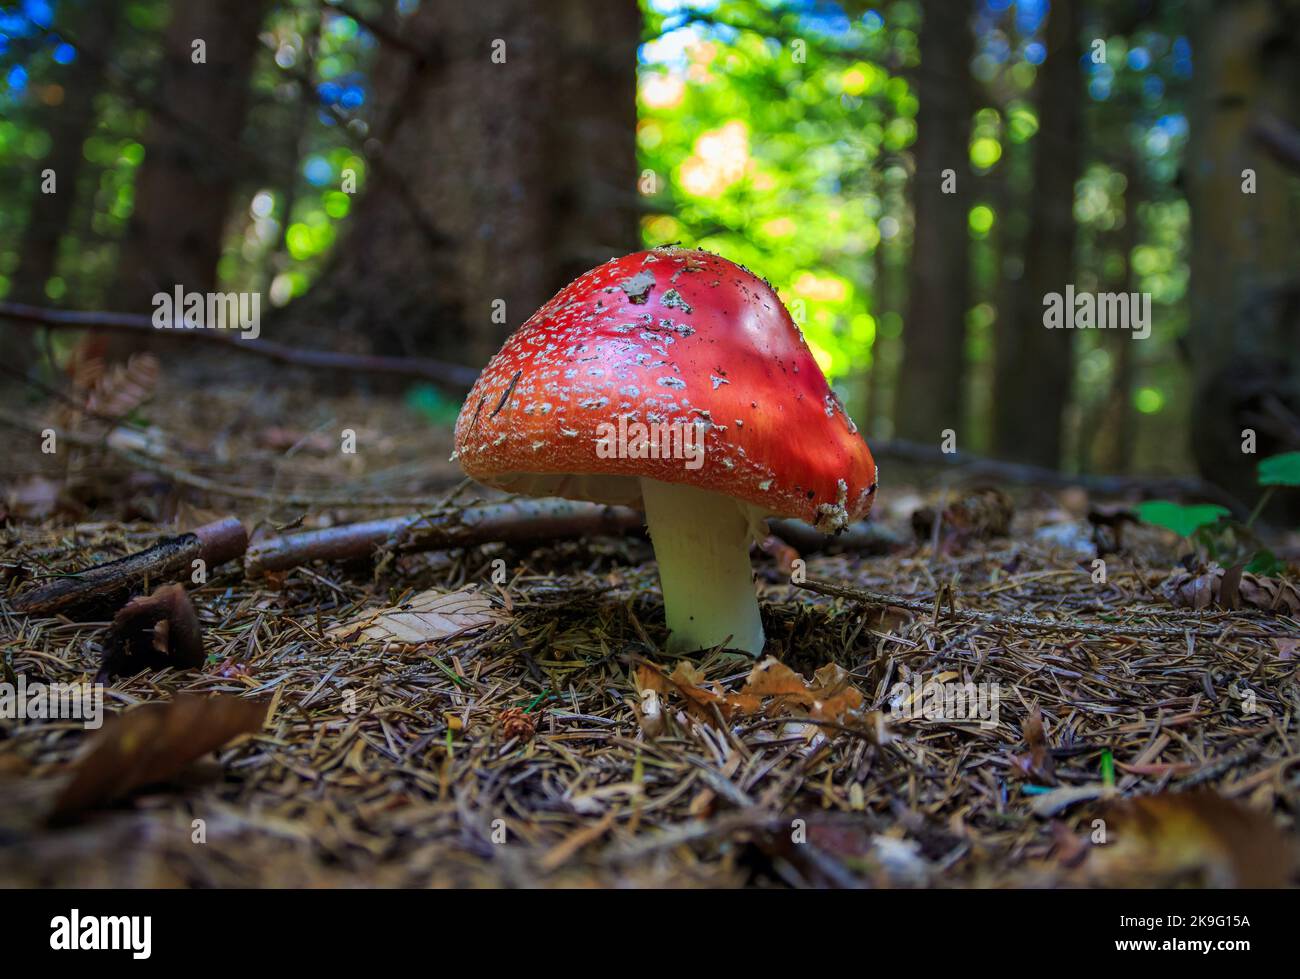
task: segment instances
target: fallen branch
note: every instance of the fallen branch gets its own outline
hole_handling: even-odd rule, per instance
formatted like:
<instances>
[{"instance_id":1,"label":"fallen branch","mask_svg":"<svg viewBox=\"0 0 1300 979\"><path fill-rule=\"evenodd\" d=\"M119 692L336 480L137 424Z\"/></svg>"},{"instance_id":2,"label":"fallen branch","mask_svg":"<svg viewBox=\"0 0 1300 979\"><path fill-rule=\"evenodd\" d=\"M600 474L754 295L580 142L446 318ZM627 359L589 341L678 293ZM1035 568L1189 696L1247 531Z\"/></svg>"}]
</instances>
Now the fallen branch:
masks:
<instances>
[{"instance_id":1,"label":"fallen branch","mask_svg":"<svg viewBox=\"0 0 1300 979\"><path fill-rule=\"evenodd\" d=\"M966 477L1059 488L1078 487L1100 495L1117 496L1139 492L1155 495L1205 499L1226 506L1239 518L1245 518L1250 509L1223 489L1199 477L1129 476L1067 473L1041 466L990 459L963 453L945 453L940 448L906 440L872 443L872 455L878 459L889 459L912 464L957 469Z\"/></svg>"},{"instance_id":2,"label":"fallen branch","mask_svg":"<svg viewBox=\"0 0 1300 979\"><path fill-rule=\"evenodd\" d=\"M519 544L560 539L640 533L644 526L644 514L631 508L565 500L522 498L453 510L415 514L287 534L249 544L243 525L233 516L161 542L143 551L57 579L18 595L11 604L16 613L51 616L86 606L107 607L121 603L137 588L188 577L195 559L201 559L211 568L244 555L244 572L251 576L290 569L309 562L366 559L383 547L402 553L469 547L489 543ZM774 521L773 533L790 535L806 554L832 543L844 543L791 521ZM890 539L877 534L866 524L846 542L872 549L889 546Z\"/></svg>"},{"instance_id":3,"label":"fallen branch","mask_svg":"<svg viewBox=\"0 0 1300 979\"><path fill-rule=\"evenodd\" d=\"M248 549L244 568L249 575L272 571L283 571L314 560L342 560L370 557L378 547L389 546L402 553L473 546L490 542L519 543L560 538L623 534L643 527L644 515L628 508L553 499L520 499L443 513L410 515L296 533L260 541Z\"/></svg>"},{"instance_id":4,"label":"fallen branch","mask_svg":"<svg viewBox=\"0 0 1300 979\"><path fill-rule=\"evenodd\" d=\"M154 326L151 317L141 314L50 309L15 303L0 302L0 317L25 326L53 328L89 329L183 342L217 344L226 349L261 357L278 363L317 369L369 374L392 375L423 379L453 390L468 391L479 374L475 368L424 358L345 354L340 352L300 348L261 339L243 339L236 331L209 329L160 329Z\"/></svg>"},{"instance_id":5,"label":"fallen branch","mask_svg":"<svg viewBox=\"0 0 1300 979\"><path fill-rule=\"evenodd\" d=\"M165 539L145 550L74 574L64 575L17 596L11 603L15 612L30 615L57 615L88 606L117 606L139 585L174 581L190 577L194 560L202 560L209 570L242 555L247 547L247 533L238 519L229 517L184 534Z\"/></svg>"},{"instance_id":6,"label":"fallen branch","mask_svg":"<svg viewBox=\"0 0 1300 979\"><path fill-rule=\"evenodd\" d=\"M804 555L826 551L851 551L864 554L883 555L910 542L907 538L879 523L863 521L852 524L837 535L825 535L803 521L784 519L772 519L767 522L772 533Z\"/></svg>"},{"instance_id":7,"label":"fallen branch","mask_svg":"<svg viewBox=\"0 0 1300 979\"><path fill-rule=\"evenodd\" d=\"M343 560L370 557L377 548L388 546L401 553L468 547L488 543L514 544L598 535L615 536L641 532L645 522L642 512L625 507L548 498L542 499L518 498L510 501L430 514L416 514L302 532L259 541L250 547L244 565L247 574L284 570L315 560ZM802 523L771 520L772 532L804 553L812 553L833 545L882 554L895 544L895 537L877 526L861 523L838 537L829 537Z\"/></svg>"},{"instance_id":8,"label":"fallen branch","mask_svg":"<svg viewBox=\"0 0 1300 979\"><path fill-rule=\"evenodd\" d=\"M938 614L943 618L1046 631L1073 632L1105 635L1183 638L1188 630L1184 628L1117 624L1063 619L1051 619L1023 614L999 613L960 609L939 605ZM921 600L844 586L816 579L808 579L794 584L820 594L848 599L865 604L895 606L930 615L936 611L935 599ZM1222 630L1212 628L1195 630L1202 637L1217 635Z\"/></svg>"}]
</instances>

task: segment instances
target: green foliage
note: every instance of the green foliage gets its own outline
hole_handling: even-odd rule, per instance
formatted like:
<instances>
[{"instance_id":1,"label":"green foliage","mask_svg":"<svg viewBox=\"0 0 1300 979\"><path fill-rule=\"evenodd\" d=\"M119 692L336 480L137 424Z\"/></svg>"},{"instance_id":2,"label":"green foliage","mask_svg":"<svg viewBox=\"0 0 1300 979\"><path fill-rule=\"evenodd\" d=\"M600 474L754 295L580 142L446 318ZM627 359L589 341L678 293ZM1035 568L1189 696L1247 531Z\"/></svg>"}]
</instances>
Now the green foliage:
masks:
<instances>
[{"instance_id":1,"label":"green foliage","mask_svg":"<svg viewBox=\"0 0 1300 979\"><path fill-rule=\"evenodd\" d=\"M405 399L406 407L426 420L442 426L454 426L458 416L461 405L459 401L447 399L436 387L428 384L419 384L408 389Z\"/></svg>"},{"instance_id":2,"label":"green foliage","mask_svg":"<svg viewBox=\"0 0 1300 979\"><path fill-rule=\"evenodd\" d=\"M1225 507L1215 504L1182 505L1172 501L1162 500L1152 500L1140 503L1137 508L1139 518L1142 522L1163 527L1183 537L1190 537L1200 529L1212 526L1225 517L1230 516L1230 511Z\"/></svg>"},{"instance_id":3,"label":"green foliage","mask_svg":"<svg viewBox=\"0 0 1300 979\"><path fill-rule=\"evenodd\" d=\"M1300 486L1300 450L1267 457L1258 463L1258 483L1264 486Z\"/></svg>"},{"instance_id":4,"label":"green foliage","mask_svg":"<svg viewBox=\"0 0 1300 979\"><path fill-rule=\"evenodd\" d=\"M773 284L796 318L822 368L834 378L869 365L878 327L871 256L883 239L900 235L906 217L892 188L907 180L899 156L915 140L917 100L899 69L917 61L915 33L905 15L890 26L855 18L836 32L812 22L804 13L768 9L752 3L722 2L701 22L672 27L682 20L646 10L650 26L667 34L646 47L641 74L638 142L643 169L655 175L654 187L641 187L654 209L642 222L646 244L680 243L709 249L748 266Z\"/></svg>"},{"instance_id":5,"label":"green foliage","mask_svg":"<svg viewBox=\"0 0 1300 979\"><path fill-rule=\"evenodd\" d=\"M1281 574L1285 567L1272 551L1266 548L1260 548L1253 556L1245 570L1249 573L1264 576L1275 576Z\"/></svg>"}]
</instances>

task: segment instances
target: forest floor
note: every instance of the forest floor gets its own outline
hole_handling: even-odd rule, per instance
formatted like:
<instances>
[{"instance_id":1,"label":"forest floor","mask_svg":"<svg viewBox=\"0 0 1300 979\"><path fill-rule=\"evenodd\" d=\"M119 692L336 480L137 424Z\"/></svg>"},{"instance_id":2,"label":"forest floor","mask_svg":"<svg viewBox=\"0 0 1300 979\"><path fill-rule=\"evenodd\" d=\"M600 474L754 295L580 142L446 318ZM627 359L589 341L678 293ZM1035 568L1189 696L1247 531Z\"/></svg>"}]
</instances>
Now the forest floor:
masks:
<instances>
[{"instance_id":1,"label":"forest floor","mask_svg":"<svg viewBox=\"0 0 1300 979\"><path fill-rule=\"evenodd\" d=\"M915 541L909 517L929 494L883 465L877 520L901 541L886 554L805 554L808 578L895 597L868 601L819 593L792 583L785 555L754 552L770 652L794 674L725 652L682 661L668 655L652 550L642 535L491 546L312 565L250 578L233 561L188 590L203 631L203 666L112 677L104 697L110 713L191 695L237 697L267 705L252 733L227 737L219 713L195 708L148 727L0 717L0 886L1081 886L1296 883L1293 845L1300 808L1296 619L1270 611L1175 608L1164 586L1179 558L1178 541L1154 529L1128 525L1102 584L1093 580L1096 535L1083 493L1016 490L1009 535L989 537L977 528ZM164 380L147 412L155 427L147 439L103 449L87 419L62 420L84 443L42 454L40 432L62 409L8 399L0 552L2 681L89 682L101 670L113 608L87 616L22 617L10 604L40 579L77 572L224 515L237 515L257 536L405 512L366 502L405 496L445 502L461 481L449 457L450 433L397 402L363 394L326 396L280 383L196 386ZM990 698L976 717L922 709L924 683L973 684ZM432 600L442 615L430 639L407 635L393 607ZM338 453L338 432L356 432L356 455ZM491 584L495 558L505 562L507 583Z\"/></svg>"}]
</instances>

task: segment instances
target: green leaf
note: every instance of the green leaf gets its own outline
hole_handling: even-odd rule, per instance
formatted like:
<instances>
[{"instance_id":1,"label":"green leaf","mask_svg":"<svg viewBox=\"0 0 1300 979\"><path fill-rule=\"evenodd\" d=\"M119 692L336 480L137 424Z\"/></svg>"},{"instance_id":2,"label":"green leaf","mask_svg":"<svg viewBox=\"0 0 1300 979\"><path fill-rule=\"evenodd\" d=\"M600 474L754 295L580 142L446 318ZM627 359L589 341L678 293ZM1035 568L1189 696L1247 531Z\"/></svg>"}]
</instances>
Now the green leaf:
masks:
<instances>
[{"instance_id":1,"label":"green leaf","mask_svg":"<svg viewBox=\"0 0 1300 979\"><path fill-rule=\"evenodd\" d=\"M1258 481L1260 485L1300 486L1300 450L1267 457L1258 463Z\"/></svg>"},{"instance_id":2,"label":"green leaf","mask_svg":"<svg viewBox=\"0 0 1300 979\"><path fill-rule=\"evenodd\" d=\"M1215 524L1222 518L1230 515L1230 511L1225 507L1215 504L1182 505L1171 501L1155 500L1141 502L1137 508L1139 519L1145 523L1163 527L1185 537L1189 537L1199 529Z\"/></svg>"},{"instance_id":3,"label":"green leaf","mask_svg":"<svg viewBox=\"0 0 1300 979\"><path fill-rule=\"evenodd\" d=\"M446 399L433 385L419 384L409 388L405 400L407 407L428 421L445 425L454 425L459 413L460 403Z\"/></svg>"},{"instance_id":4,"label":"green leaf","mask_svg":"<svg viewBox=\"0 0 1300 979\"><path fill-rule=\"evenodd\" d=\"M1249 573L1264 576L1277 576L1283 569L1283 564L1269 549L1263 548L1256 552L1245 570Z\"/></svg>"}]
</instances>

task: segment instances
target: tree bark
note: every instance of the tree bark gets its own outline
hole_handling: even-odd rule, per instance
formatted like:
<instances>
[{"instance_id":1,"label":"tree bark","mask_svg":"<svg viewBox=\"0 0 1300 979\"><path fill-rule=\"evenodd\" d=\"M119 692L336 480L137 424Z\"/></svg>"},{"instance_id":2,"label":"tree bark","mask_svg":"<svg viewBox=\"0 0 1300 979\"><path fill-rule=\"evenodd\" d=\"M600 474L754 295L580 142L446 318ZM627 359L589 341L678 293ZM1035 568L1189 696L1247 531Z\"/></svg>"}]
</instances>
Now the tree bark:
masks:
<instances>
[{"instance_id":1,"label":"tree bark","mask_svg":"<svg viewBox=\"0 0 1300 979\"><path fill-rule=\"evenodd\" d=\"M173 0L171 20L165 32L159 96L164 111L154 113L144 137L145 157L135 181L136 199L119 260L115 306L122 312L151 312L153 295L180 285L191 292L208 292L215 288L225 225L238 175L237 153L221 153L219 146L238 147L247 114L251 72L268 0L214 0L202 3ZM203 41L207 63L193 63L194 42Z\"/></svg>"},{"instance_id":2,"label":"tree bark","mask_svg":"<svg viewBox=\"0 0 1300 979\"><path fill-rule=\"evenodd\" d=\"M1191 133L1185 177L1191 211L1190 328L1187 349L1193 373L1195 396L1192 418L1193 453L1203 474L1245 498L1256 498L1255 465L1259 458L1300 447L1300 279L1295 262L1300 250L1300 214L1294 204L1295 177L1257 136L1259 125L1270 117L1294 121L1300 116L1300 42L1296 6L1259 0L1201 1L1193 6L1193 44L1196 60L1190 111ZM1244 429L1256 432L1256 455L1243 452ZM1245 170L1254 171L1255 191L1244 192Z\"/></svg>"},{"instance_id":3,"label":"tree bark","mask_svg":"<svg viewBox=\"0 0 1300 979\"><path fill-rule=\"evenodd\" d=\"M1075 228L1073 213L1074 187L1082 155L1082 79L1079 64L1080 13L1078 0L1055 0L1049 13L1046 31L1047 56L1038 76L1039 131L1034 138L1034 175L1029 228L1024 249L1024 272L1009 330L1000 333L995 373L994 444L998 456L1053 468L1060 463L1063 419L1071 388L1073 333L1069 330L1047 330L1043 324L1044 296L1063 292L1074 276Z\"/></svg>"},{"instance_id":4,"label":"tree bark","mask_svg":"<svg viewBox=\"0 0 1300 979\"><path fill-rule=\"evenodd\" d=\"M969 142L973 104L970 66L974 38L966 15L930 4L920 35L921 65L917 80L919 103L913 193L915 219L908 305L903 337L903 355L897 383L895 430L902 437L937 443L944 429L961 430L965 357L965 321L969 298L969 243L968 214L973 189L969 163ZM955 172L955 192L945 193L944 170Z\"/></svg>"},{"instance_id":5,"label":"tree bark","mask_svg":"<svg viewBox=\"0 0 1300 979\"><path fill-rule=\"evenodd\" d=\"M78 44L77 56L60 80L65 94L61 103L50 111L51 152L39 165L40 171L53 170L56 191L46 194L38 180L19 250L19 261L8 298L12 302L41 305L46 302L45 284L56 272L59 242L71 223L79 179L84 166L83 144L96 123L94 100L104 80L104 59L112 50L121 4L116 0L71 0L59 6L59 26ZM30 366L36 350L33 333L1 325L0 330L10 365L26 371Z\"/></svg>"},{"instance_id":6,"label":"tree bark","mask_svg":"<svg viewBox=\"0 0 1300 979\"><path fill-rule=\"evenodd\" d=\"M304 298L290 305L281 317L290 332L300 323L333 322L374 349L416 352L483 364L510 333L567 281L607 258L636 249L635 67L641 20L634 0L562 0L544 5L528 0L505 0L465 5L456 0L426 0L400 27L400 34L425 57L386 52L391 65L375 77L376 119L368 183L327 271Z\"/></svg>"}]
</instances>

